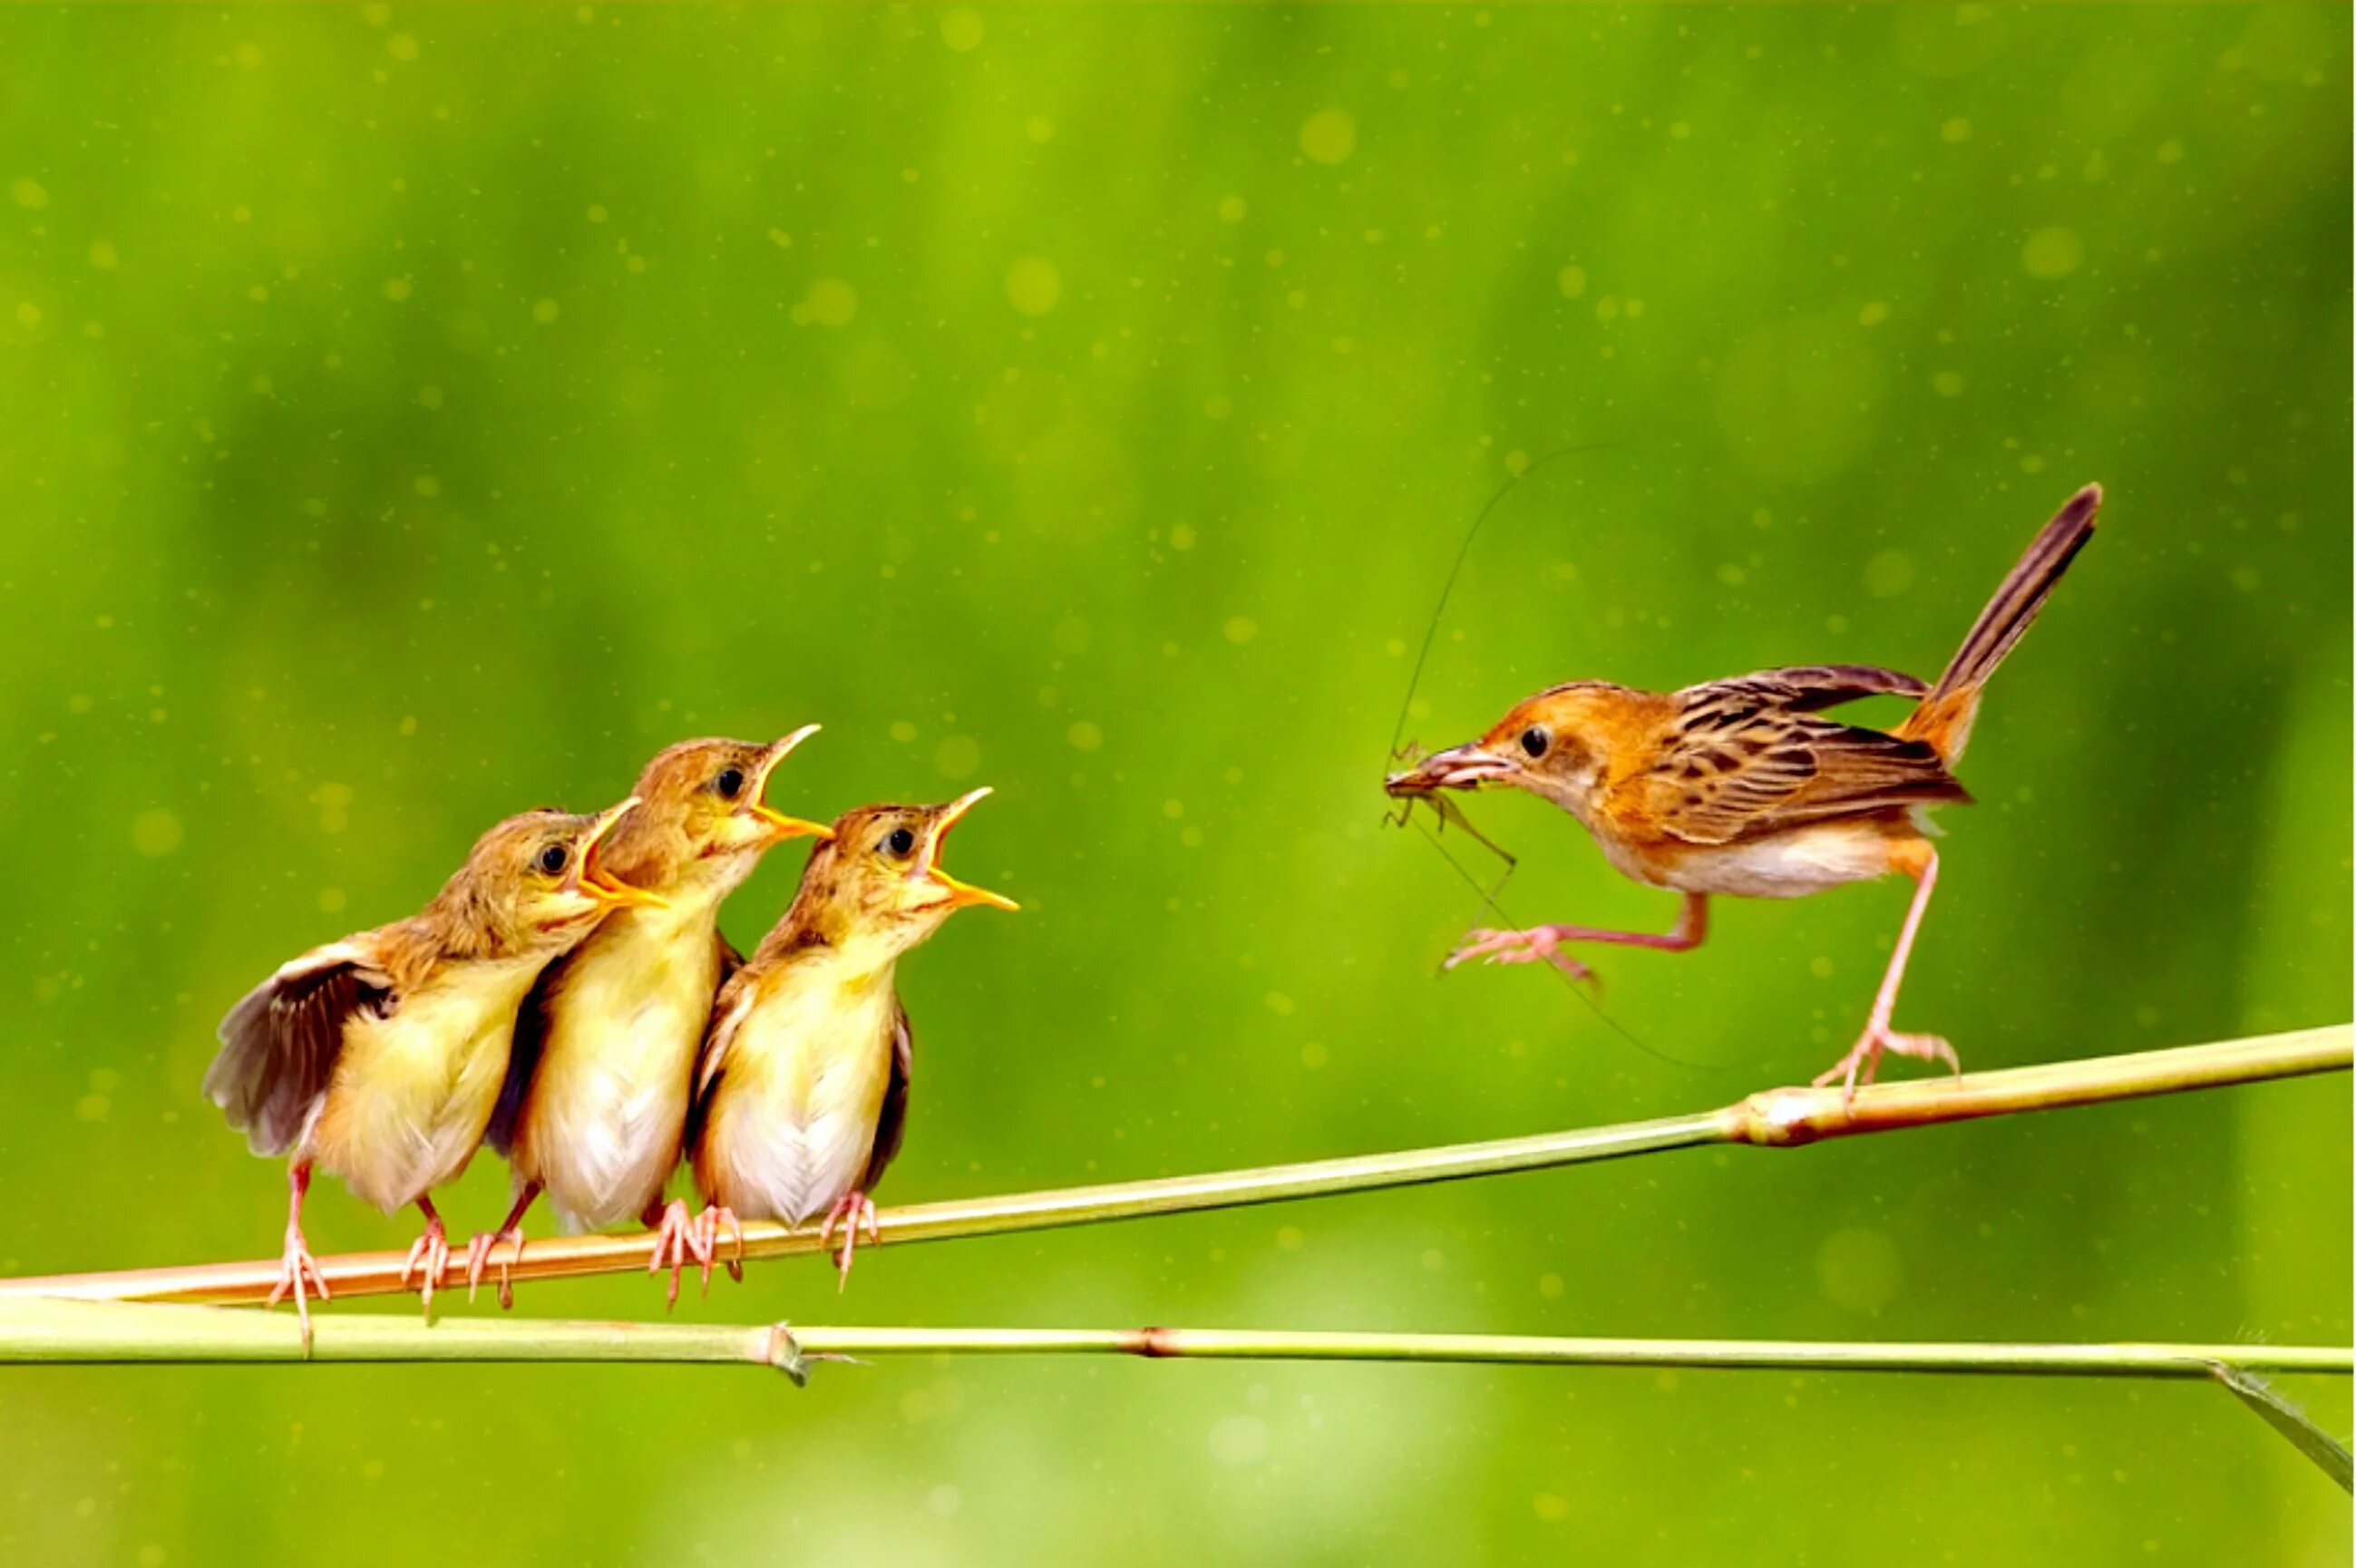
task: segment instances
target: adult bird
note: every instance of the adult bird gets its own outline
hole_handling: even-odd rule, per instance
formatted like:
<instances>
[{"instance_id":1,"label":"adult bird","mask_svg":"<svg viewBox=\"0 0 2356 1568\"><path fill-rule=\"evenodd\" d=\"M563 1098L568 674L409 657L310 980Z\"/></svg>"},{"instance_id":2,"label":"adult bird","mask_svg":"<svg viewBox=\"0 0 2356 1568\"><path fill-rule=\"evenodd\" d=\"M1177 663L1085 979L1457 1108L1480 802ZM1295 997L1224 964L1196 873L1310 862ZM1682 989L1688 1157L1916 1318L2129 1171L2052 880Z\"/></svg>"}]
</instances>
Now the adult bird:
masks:
<instances>
[{"instance_id":1,"label":"adult bird","mask_svg":"<svg viewBox=\"0 0 2356 1568\"><path fill-rule=\"evenodd\" d=\"M1917 886L1865 1028L1849 1052L1815 1081L1870 1082L1884 1051L1959 1066L1953 1047L1940 1036L1895 1032L1890 1021L1939 865L1923 809L1971 800L1950 770L1964 752L1987 681L2025 632L2094 529L2102 490L2085 486L2037 535L1976 619L1942 676L1932 685L1893 670L1844 664L1774 669L1660 694L1589 680L1552 687L1516 704L1481 738L1432 755L1386 779L1387 793L1408 799L1440 789L1519 789L1551 801L1580 820L1617 870L1638 882L1684 894L1680 917L1666 934L1636 933L1568 925L1472 932L1447 963L1549 961L1579 979L1590 972L1561 946L1589 941L1686 951L1705 940L1709 897L1792 897L1896 873ZM1909 716L1889 734L1821 716L1822 711L1871 694L1915 698Z\"/></svg>"}]
</instances>

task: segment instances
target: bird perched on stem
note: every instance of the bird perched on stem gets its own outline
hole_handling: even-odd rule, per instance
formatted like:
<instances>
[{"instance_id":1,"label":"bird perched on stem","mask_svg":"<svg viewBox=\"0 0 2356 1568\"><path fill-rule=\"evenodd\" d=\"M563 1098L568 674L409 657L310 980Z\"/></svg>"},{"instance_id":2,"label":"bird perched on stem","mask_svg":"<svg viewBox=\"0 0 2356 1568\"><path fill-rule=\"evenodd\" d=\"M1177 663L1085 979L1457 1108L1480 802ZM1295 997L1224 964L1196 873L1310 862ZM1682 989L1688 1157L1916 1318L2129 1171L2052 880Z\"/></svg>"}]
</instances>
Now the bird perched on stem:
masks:
<instances>
[{"instance_id":1,"label":"bird perched on stem","mask_svg":"<svg viewBox=\"0 0 2356 1568\"><path fill-rule=\"evenodd\" d=\"M481 1139L504 1080L517 1009L541 969L586 937L610 909L659 900L606 876L596 864L597 844L634 805L635 799L593 817L540 810L503 821L477 841L466 862L419 915L316 949L284 965L230 1010L219 1029L223 1047L205 1076L204 1090L258 1155L291 1154L289 1213L280 1279L268 1304L293 1294L306 1348L311 1333L306 1294L329 1294L302 1235L301 1210L314 1166L343 1177L355 1195L390 1213L413 1202L428 1220L403 1269L403 1284L417 1273L427 1309L449 1261L446 1235L429 1192L462 1173Z\"/></svg>"},{"instance_id":2,"label":"bird perched on stem","mask_svg":"<svg viewBox=\"0 0 2356 1568\"><path fill-rule=\"evenodd\" d=\"M567 1230L597 1230L635 1219L659 1232L652 1270L680 1262L692 1237L686 1205L664 1199L665 1184L680 1157L696 1061L717 990L741 960L717 930L719 908L772 846L798 836L828 837L830 829L773 811L762 799L773 769L819 726L810 724L766 746L727 739L696 739L670 746L649 762L634 789L640 801L599 849L600 864L612 877L660 896L663 903L614 910L584 942L543 970L521 1007L506 1085L486 1137L513 1165L514 1204L497 1235L477 1234L467 1252L470 1294L498 1240L512 1243L509 1265L522 1254L521 1218L543 1189ZM512 1300L503 1273L501 1304Z\"/></svg>"},{"instance_id":3,"label":"bird perched on stem","mask_svg":"<svg viewBox=\"0 0 2356 1568\"><path fill-rule=\"evenodd\" d=\"M697 1220L706 1282L722 1227L734 1232L740 1218L798 1222L823 1215L822 1246L841 1224L840 1278L847 1283L859 1230L880 1241L871 1193L903 1141L913 1059L913 1038L894 986L895 963L958 908L980 905L1014 910L1014 901L958 880L938 865L943 843L951 828L990 790L982 788L939 807L868 806L843 814L811 855L792 905L717 998L702 1058L689 1133L691 1159L707 1206Z\"/></svg>"},{"instance_id":4,"label":"bird perched on stem","mask_svg":"<svg viewBox=\"0 0 2356 1568\"><path fill-rule=\"evenodd\" d=\"M1590 973L1562 945L1594 941L1685 951L1705 940L1709 897L1794 897L1895 872L1915 881L1915 892L1866 1026L1853 1048L1815 1081L1870 1082L1884 1051L1958 1066L1953 1047L1939 1036L1894 1032L1890 1019L1938 867L1922 808L1971 799L1949 770L1964 751L1986 682L2020 638L2094 529L2102 490L2087 485L2040 532L1988 603L1934 685L1888 669L1839 665L1771 670L1661 694L1587 680L1553 687L1518 703L1480 739L1431 755L1385 780L1390 796L1411 799L1440 789L1518 789L1541 796L1579 818L1616 869L1637 881L1686 895L1677 922L1663 935L1553 924L1517 931L1475 930L1447 961L1550 962L1578 979ZM1916 698L1914 711L1890 734L1820 716L1822 710L1877 693Z\"/></svg>"}]
</instances>

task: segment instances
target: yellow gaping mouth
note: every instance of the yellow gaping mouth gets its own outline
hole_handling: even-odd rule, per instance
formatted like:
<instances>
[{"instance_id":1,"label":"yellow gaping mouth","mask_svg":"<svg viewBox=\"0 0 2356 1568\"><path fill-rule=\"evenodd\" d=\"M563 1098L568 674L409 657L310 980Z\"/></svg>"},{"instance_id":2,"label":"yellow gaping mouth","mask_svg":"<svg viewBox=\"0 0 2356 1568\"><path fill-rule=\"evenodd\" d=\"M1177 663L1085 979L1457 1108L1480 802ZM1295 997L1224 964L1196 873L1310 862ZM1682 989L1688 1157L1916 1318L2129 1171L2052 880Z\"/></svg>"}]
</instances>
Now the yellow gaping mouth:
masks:
<instances>
[{"instance_id":1,"label":"yellow gaping mouth","mask_svg":"<svg viewBox=\"0 0 2356 1568\"><path fill-rule=\"evenodd\" d=\"M595 864L595 847L639 800L635 795L600 815L581 840L576 852L574 889L607 907L640 906L665 908L669 902L659 895L619 882L601 871Z\"/></svg>"},{"instance_id":2,"label":"yellow gaping mouth","mask_svg":"<svg viewBox=\"0 0 2356 1568\"><path fill-rule=\"evenodd\" d=\"M924 857L910 875L928 880L947 891L950 908L981 905L1014 911L1021 906L1007 897L964 882L941 870L937 863L943 843L950 829L981 799L992 792L989 787L978 788L938 811L937 819L926 839Z\"/></svg>"},{"instance_id":3,"label":"yellow gaping mouth","mask_svg":"<svg viewBox=\"0 0 2356 1568\"><path fill-rule=\"evenodd\" d=\"M833 833L830 826L787 815L769 807L761 800L771 774L781 761L798 745L821 727L817 724L809 724L786 736L770 746L757 764L745 798L747 813L766 827L776 843L805 836L819 838L821 842L831 840Z\"/></svg>"}]
</instances>

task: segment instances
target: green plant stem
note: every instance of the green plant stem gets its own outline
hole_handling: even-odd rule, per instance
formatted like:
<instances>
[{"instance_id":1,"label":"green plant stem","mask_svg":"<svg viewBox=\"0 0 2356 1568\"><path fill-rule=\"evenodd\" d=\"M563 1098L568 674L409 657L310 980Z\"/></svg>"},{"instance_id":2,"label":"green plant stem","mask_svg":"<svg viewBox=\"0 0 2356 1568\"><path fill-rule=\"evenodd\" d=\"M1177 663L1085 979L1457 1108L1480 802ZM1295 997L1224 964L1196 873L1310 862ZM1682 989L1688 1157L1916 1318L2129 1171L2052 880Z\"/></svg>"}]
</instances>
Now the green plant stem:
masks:
<instances>
[{"instance_id":1,"label":"green plant stem","mask_svg":"<svg viewBox=\"0 0 2356 1568\"><path fill-rule=\"evenodd\" d=\"M2282 1035L1870 1087L1847 1101L1838 1089L1771 1089L1721 1109L1685 1116L1488 1142L1104 1186L932 1203L882 1211L883 1240L897 1243L1026 1231L1531 1171L1682 1148L1727 1144L1790 1148L1835 1138L2348 1069L2351 1061L2351 1026L2340 1025ZM280 1276L273 1260L0 1281L0 1301L27 1296L62 1296L89 1300L227 1304L262 1302ZM518 1281L646 1270L652 1255L652 1237L643 1234L533 1240L511 1274ZM322 1258L321 1268L336 1297L398 1293L403 1252L373 1252ZM820 1251L817 1226L745 1225L743 1257L765 1260Z\"/></svg>"},{"instance_id":2,"label":"green plant stem","mask_svg":"<svg viewBox=\"0 0 2356 1568\"><path fill-rule=\"evenodd\" d=\"M1180 1328L1074 1329L648 1324L469 1317L429 1325L406 1315L349 1314L321 1317L308 1359L316 1361L421 1362L751 1363L800 1369L813 1359L906 1355L1121 1355L1151 1358L2088 1376L2208 1379L2221 1367L2242 1372L2350 1374L2356 1354L2345 1348L2172 1344L2030 1344L1803 1342ZM299 1362L306 1356L292 1318L200 1307L29 1298L0 1302L0 1364Z\"/></svg>"}]
</instances>

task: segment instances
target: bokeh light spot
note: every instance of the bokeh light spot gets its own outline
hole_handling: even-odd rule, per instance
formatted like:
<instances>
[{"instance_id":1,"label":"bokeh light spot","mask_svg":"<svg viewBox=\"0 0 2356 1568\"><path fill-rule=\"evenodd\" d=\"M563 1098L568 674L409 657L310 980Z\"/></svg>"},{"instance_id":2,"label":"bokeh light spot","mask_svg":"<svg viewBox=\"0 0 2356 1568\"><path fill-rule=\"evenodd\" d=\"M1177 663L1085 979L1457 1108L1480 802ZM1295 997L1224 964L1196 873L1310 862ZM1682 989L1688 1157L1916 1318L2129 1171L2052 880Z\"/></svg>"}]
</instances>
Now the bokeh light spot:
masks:
<instances>
[{"instance_id":1,"label":"bokeh light spot","mask_svg":"<svg viewBox=\"0 0 2356 1568\"><path fill-rule=\"evenodd\" d=\"M132 832L134 846L139 853L151 856L166 855L176 850L183 841L184 832L179 819L172 811L160 808L152 808L137 814L133 821Z\"/></svg>"},{"instance_id":2,"label":"bokeh light spot","mask_svg":"<svg viewBox=\"0 0 2356 1568\"><path fill-rule=\"evenodd\" d=\"M1357 131L1354 117L1347 111L1329 107L1313 114L1302 124L1299 139L1301 151L1312 161L1329 166L1341 164L1351 156L1356 145Z\"/></svg>"}]
</instances>

